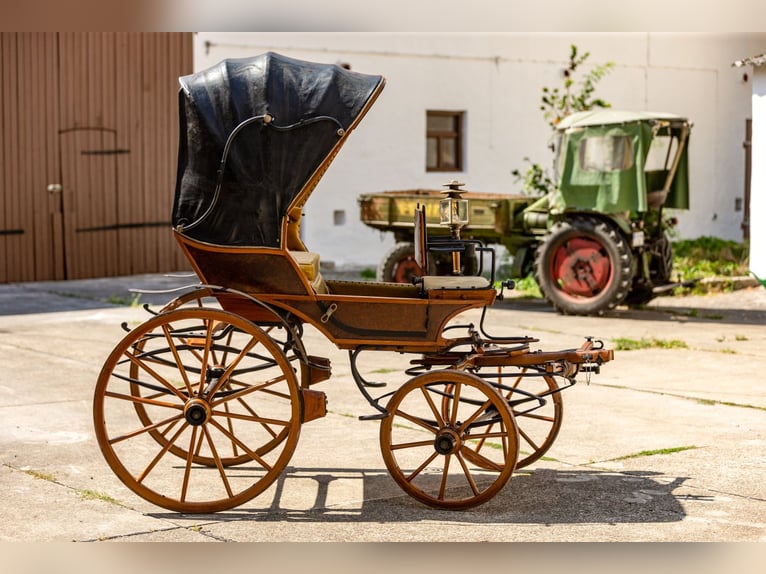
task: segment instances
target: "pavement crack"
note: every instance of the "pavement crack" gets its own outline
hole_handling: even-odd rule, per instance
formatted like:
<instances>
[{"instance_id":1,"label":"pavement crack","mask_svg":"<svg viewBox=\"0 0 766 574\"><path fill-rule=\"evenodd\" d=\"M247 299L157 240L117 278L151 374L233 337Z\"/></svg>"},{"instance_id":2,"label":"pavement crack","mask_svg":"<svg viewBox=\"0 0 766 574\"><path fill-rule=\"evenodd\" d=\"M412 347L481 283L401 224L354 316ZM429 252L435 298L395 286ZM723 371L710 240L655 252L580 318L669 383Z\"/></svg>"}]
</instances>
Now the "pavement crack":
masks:
<instances>
[{"instance_id":1,"label":"pavement crack","mask_svg":"<svg viewBox=\"0 0 766 574\"><path fill-rule=\"evenodd\" d=\"M712 405L719 405L740 408L745 408L766 411L766 407L755 405L710 399L677 394L660 391L617 385L603 383L591 382L590 386L609 388L652 394L682 399L697 402L701 404Z\"/></svg>"}]
</instances>

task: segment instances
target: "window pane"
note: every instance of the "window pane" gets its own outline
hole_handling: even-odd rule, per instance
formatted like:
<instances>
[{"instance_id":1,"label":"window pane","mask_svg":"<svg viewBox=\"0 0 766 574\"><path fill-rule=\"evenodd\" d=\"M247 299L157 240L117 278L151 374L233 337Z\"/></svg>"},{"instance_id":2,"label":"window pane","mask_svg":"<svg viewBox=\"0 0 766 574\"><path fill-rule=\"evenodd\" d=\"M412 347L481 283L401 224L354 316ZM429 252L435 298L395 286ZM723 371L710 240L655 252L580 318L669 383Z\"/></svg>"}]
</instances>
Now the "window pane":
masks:
<instances>
[{"instance_id":1,"label":"window pane","mask_svg":"<svg viewBox=\"0 0 766 574\"><path fill-rule=\"evenodd\" d=\"M579 158L581 170L589 171L597 171L601 172L618 171L630 168L633 164L631 140L626 136L601 136L581 139L579 146Z\"/></svg>"},{"instance_id":2,"label":"window pane","mask_svg":"<svg viewBox=\"0 0 766 574\"><path fill-rule=\"evenodd\" d=\"M668 169L676 153L677 145L677 139L669 136L657 136L652 142L646 161L645 167L645 171L660 171Z\"/></svg>"},{"instance_id":3,"label":"window pane","mask_svg":"<svg viewBox=\"0 0 766 574\"><path fill-rule=\"evenodd\" d=\"M454 169L457 167L456 154L456 143L454 139L441 138L440 161L440 167L444 169Z\"/></svg>"},{"instance_id":4,"label":"window pane","mask_svg":"<svg viewBox=\"0 0 766 574\"><path fill-rule=\"evenodd\" d=\"M426 163L427 169L434 169L438 167L438 159L437 155L438 145L437 138L429 137L427 140Z\"/></svg>"},{"instance_id":5,"label":"window pane","mask_svg":"<svg viewBox=\"0 0 766 574\"><path fill-rule=\"evenodd\" d=\"M455 131L455 119L454 115L437 115L432 113L428 113L427 118L427 131L446 131L451 132Z\"/></svg>"}]
</instances>

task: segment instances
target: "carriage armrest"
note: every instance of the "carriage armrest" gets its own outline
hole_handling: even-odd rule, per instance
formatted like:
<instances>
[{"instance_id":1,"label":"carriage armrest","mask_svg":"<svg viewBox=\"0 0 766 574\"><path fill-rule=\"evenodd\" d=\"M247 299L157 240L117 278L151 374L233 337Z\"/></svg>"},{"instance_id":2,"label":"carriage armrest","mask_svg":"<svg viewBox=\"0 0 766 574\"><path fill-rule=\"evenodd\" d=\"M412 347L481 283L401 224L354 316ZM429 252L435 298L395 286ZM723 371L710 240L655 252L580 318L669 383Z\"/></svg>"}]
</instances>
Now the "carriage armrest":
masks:
<instances>
[{"instance_id":1,"label":"carriage armrest","mask_svg":"<svg viewBox=\"0 0 766 574\"><path fill-rule=\"evenodd\" d=\"M320 254L304 251L287 251L297 264L303 274L307 279L317 293L327 293L327 286L320 272Z\"/></svg>"},{"instance_id":2,"label":"carriage armrest","mask_svg":"<svg viewBox=\"0 0 766 574\"><path fill-rule=\"evenodd\" d=\"M425 291L435 289L485 289L491 286L490 282L486 278L479 276L424 276L422 285Z\"/></svg>"},{"instance_id":3,"label":"carriage armrest","mask_svg":"<svg viewBox=\"0 0 766 574\"><path fill-rule=\"evenodd\" d=\"M302 272L309 281L313 281L319 273L320 265L320 254L304 251L289 251L290 256L295 260Z\"/></svg>"}]
</instances>

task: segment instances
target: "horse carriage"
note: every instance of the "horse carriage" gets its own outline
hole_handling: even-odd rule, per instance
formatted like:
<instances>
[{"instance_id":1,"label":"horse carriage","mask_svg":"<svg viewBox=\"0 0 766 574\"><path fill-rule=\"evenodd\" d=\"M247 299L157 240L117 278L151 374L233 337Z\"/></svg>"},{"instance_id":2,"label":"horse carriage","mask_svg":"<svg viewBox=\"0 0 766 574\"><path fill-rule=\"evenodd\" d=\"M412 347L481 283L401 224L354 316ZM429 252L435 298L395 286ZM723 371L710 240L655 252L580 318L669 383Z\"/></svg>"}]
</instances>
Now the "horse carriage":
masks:
<instances>
[{"instance_id":1,"label":"horse carriage","mask_svg":"<svg viewBox=\"0 0 766 574\"><path fill-rule=\"evenodd\" d=\"M450 237L436 240L426 236L422 210L415 212L419 258L424 259L436 251L452 253L455 274L419 277L411 284L324 279L318 254L311 252L301 239L300 223L305 203L332 160L382 91L385 79L330 65L306 62L268 53L253 58L226 60L209 69L181 78L179 163L171 230L200 281L140 324L129 329L104 363L95 388L93 410L96 437L108 465L128 488L151 503L181 513L211 513L239 506L266 490L285 469L295 449L303 424L327 415L325 392L316 388L331 377L330 360L305 349L304 328L308 324L348 354L354 382L373 410L359 419L379 420L381 457L394 480L408 494L433 508L460 509L482 504L501 490L515 470L538 460L551 446L561 426L562 390L574 384L578 372L594 373L614 355L598 340L586 339L579 348L551 352L530 349L536 339L525 336L493 336L485 333L484 314L511 282L495 283L493 250L458 237L466 209L458 184L451 184L441 206ZM358 359L363 352L407 354L412 357L398 389L387 389L362 374ZM478 250L492 262L474 276L459 276L461 253ZM457 315L475 309L481 312L479 325L455 322Z\"/></svg>"}]
</instances>

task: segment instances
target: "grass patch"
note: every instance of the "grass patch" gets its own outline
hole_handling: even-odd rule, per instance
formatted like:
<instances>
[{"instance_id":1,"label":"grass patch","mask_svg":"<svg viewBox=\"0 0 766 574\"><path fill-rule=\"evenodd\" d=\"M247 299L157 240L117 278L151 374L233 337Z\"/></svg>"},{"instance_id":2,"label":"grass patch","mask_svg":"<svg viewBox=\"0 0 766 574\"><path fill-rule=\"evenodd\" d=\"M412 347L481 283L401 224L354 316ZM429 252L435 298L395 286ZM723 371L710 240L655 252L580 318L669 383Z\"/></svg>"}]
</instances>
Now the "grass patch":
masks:
<instances>
[{"instance_id":1,"label":"grass patch","mask_svg":"<svg viewBox=\"0 0 766 574\"><path fill-rule=\"evenodd\" d=\"M619 461L624 460L659 455L665 455L700 448L693 445L688 446L684 446L660 449L639 451L640 452L619 457L611 459L605 462Z\"/></svg>"},{"instance_id":2,"label":"grass patch","mask_svg":"<svg viewBox=\"0 0 766 574\"><path fill-rule=\"evenodd\" d=\"M56 482L56 478L54 475L48 474L33 470L29 469L23 470L26 474L35 478L51 482Z\"/></svg>"},{"instance_id":3,"label":"grass patch","mask_svg":"<svg viewBox=\"0 0 766 574\"><path fill-rule=\"evenodd\" d=\"M85 500L98 500L112 504L122 507L127 508L126 506L117 500L110 496L99 492L87 489L81 489L76 491L78 495L81 498Z\"/></svg>"},{"instance_id":4,"label":"grass patch","mask_svg":"<svg viewBox=\"0 0 766 574\"><path fill-rule=\"evenodd\" d=\"M616 385L600 383L591 383L597 386L644 393L677 398L687 400L691 400L700 404L712 406L720 405L741 408L745 408L766 411L766 407L750 404L699 398L672 393L657 391L646 389L637 389L623 385Z\"/></svg>"},{"instance_id":5,"label":"grass patch","mask_svg":"<svg viewBox=\"0 0 766 574\"><path fill-rule=\"evenodd\" d=\"M749 248L747 244L713 237L702 237L692 240L681 240L673 242L673 263L674 275L678 274L685 279L695 279L745 276L749 275L748 262ZM711 291L709 286L698 285L691 288L677 288L673 293L680 294L703 294ZM724 292L733 290L733 284L729 282L723 282L717 289Z\"/></svg>"},{"instance_id":6,"label":"grass patch","mask_svg":"<svg viewBox=\"0 0 766 574\"><path fill-rule=\"evenodd\" d=\"M676 339L662 339L653 337L643 338L638 340L629 338L616 338L612 340L615 346L614 349L624 351L646 349L651 348L674 349L683 349L688 348L687 342Z\"/></svg>"},{"instance_id":7,"label":"grass patch","mask_svg":"<svg viewBox=\"0 0 766 574\"><path fill-rule=\"evenodd\" d=\"M364 268L360 273L361 278L367 280L375 280L377 276L376 270L373 268Z\"/></svg>"},{"instance_id":8,"label":"grass patch","mask_svg":"<svg viewBox=\"0 0 766 574\"><path fill-rule=\"evenodd\" d=\"M538 285L532 274L520 279L514 279L514 283L515 285L512 291L516 293L515 297L532 299L530 298L541 298L543 297ZM496 281L494 286L497 290L501 288L501 281Z\"/></svg>"},{"instance_id":9,"label":"grass patch","mask_svg":"<svg viewBox=\"0 0 766 574\"><path fill-rule=\"evenodd\" d=\"M107 298L107 302L111 304L133 307L139 306L141 297L141 293L135 293L128 297L116 295L111 295Z\"/></svg>"}]
</instances>

